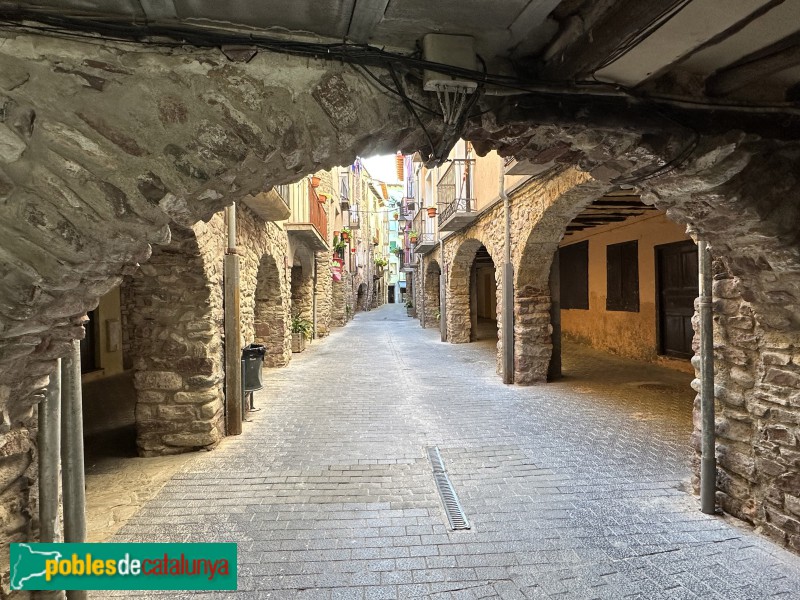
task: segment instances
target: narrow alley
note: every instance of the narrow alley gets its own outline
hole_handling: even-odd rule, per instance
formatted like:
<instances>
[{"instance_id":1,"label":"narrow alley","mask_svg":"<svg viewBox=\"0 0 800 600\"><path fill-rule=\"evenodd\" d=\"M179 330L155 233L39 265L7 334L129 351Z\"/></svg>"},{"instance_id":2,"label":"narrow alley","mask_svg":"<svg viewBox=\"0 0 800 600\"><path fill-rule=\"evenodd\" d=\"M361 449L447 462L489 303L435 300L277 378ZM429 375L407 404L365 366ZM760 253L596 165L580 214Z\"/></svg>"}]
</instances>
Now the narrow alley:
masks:
<instances>
[{"instance_id":1,"label":"narrow alley","mask_svg":"<svg viewBox=\"0 0 800 600\"><path fill-rule=\"evenodd\" d=\"M286 369L265 369L266 388L255 395L256 411L241 436L226 438L214 452L197 454L110 541L237 541L239 552L239 598L717 598L725 600L800 596L800 569L795 556L731 520L701 514L697 497L690 494L690 447L692 398L688 375L565 345L564 380L543 387L504 386L495 374L494 346L486 342L459 345L441 344L437 331L420 329L397 303L365 313L297 357ZM437 446L471 528L451 531L436 488L426 448ZM232 593L104 592L102 596L192 598L231 597Z\"/></svg>"}]
</instances>

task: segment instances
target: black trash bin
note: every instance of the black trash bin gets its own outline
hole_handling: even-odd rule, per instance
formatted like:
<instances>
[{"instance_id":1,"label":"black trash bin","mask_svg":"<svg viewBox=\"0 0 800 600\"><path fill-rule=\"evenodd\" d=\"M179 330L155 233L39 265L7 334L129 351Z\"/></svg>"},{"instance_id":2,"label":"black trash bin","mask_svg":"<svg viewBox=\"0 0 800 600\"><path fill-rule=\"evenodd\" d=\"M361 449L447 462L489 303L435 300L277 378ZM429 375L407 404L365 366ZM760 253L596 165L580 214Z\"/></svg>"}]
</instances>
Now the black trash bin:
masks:
<instances>
[{"instance_id":1,"label":"black trash bin","mask_svg":"<svg viewBox=\"0 0 800 600\"><path fill-rule=\"evenodd\" d=\"M253 392L263 388L262 369L266 349L264 345L256 344L251 344L243 349L241 362L242 367L243 410L254 410L253 399ZM249 409L246 400L248 393L250 397Z\"/></svg>"}]
</instances>

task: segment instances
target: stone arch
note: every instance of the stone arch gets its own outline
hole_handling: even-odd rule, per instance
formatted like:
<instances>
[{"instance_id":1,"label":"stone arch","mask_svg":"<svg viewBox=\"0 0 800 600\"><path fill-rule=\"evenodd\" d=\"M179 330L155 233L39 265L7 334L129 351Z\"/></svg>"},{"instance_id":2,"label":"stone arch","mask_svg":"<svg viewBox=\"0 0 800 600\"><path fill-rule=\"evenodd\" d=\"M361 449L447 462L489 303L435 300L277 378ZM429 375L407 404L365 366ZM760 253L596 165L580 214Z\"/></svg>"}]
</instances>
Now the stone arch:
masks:
<instances>
[{"instance_id":1,"label":"stone arch","mask_svg":"<svg viewBox=\"0 0 800 600\"><path fill-rule=\"evenodd\" d=\"M367 304L368 299L367 295L368 291L368 287L367 284L362 282L359 285L356 292L356 312L364 311L368 309Z\"/></svg>"},{"instance_id":2,"label":"stone arch","mask_svg":"<svg viewBox=\"0 0 800 600\"><path fill-rule=\"evenodd\" d=\"M447 281L446 312L447 339L452 343L467 343L473 340L477 323L473 294L475 287L473 268L479 250L484 249L492 260L494 268L497 338L497 370L499 374L502 368L501 355L503 333L500 324L499 312L501 305L502 265L496 258L498 254L497 249L493 251L478 238L466 238L459 245L451 259Z\"/></svg>"},{"instance_id":3,"label":"stone arch","mask_svg":"<svg viewBox=\"0 0 800 600\"><path fill-rule=\"evenodd\" d=\"M309 321L313 321L314 295L313 256L309 256L301 250L297 250L294 255L291 270L291 313L292 317L298 316Z\"/></svg>"},{"instance_id":4,"label":"stone arch","mask_svg":"<svg viewBox=\"0 0 800 600\"><path fill-rule=\"evenodd\" d=\"M223 435L223 350L222 339L221 282L213 277L201 240L193 229L174 227L171 244L154 248L150 261L126 280L123 289L126 328L133 365L137 401L135 414L139 454L145 456L179 453L214 446Z\"/></svg>"},{"instance_id":5,"label":"stone arch","mask_svg":"<svg viewBox=\"0 0 800 600\"><path fill-rule=\"evenodd\" d=\"M531 199L534 216L520 233L521 244L515 244L511 262L515 265L514 302L514 382L523 385L546 381L553 348L551 318L550 272L554 256L569 224L581 210L604 192L610 186L574 169L570 169L535 190Z\"/></svg>"},{"instance_id":6,"label":"stone arch","mask_svg":"<svg viewBox=\"0 0 800 600\"><path fill-rule=\"evenodd\" d=\"M440 311L440 296L441 270L438 261L432 259L427 265L424 276L424 313L422 316L422 323L423 327L439 327L439 322L438 315Z\"/></svg>"},{"instance_id":7,"label":"stone arch","mask_svg":"<svg viewBox=\"0 0 800 600\"><path fill-rule=\"evenodd\" d=\"M254 298L254 341L258 344L263 344L266 348L265 365L269 367L279 367L288 364L291 353L291 333L289 319L289 308L283 301L284 296L283 291L285 284L285 279L275 257L265 253L259 262Z\"/></svg>"}]
</instances>

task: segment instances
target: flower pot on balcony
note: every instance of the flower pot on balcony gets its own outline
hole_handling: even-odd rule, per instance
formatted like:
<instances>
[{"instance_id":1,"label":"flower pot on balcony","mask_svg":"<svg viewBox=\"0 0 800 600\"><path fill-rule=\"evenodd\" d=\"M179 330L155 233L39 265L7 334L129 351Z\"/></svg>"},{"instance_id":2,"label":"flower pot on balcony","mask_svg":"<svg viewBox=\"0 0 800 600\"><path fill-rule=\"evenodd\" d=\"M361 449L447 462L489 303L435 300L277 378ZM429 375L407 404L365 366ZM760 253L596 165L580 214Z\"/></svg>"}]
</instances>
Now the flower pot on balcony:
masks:
<instances>
[{"instance_id":1,"label":"flower pot on balcony","mask_svg":"<svg viewBox=\"0 0 800 600\"><path fill-rule=\"evenodd\" d=\"M418 236L411 236L410 235L409 240L411 244L416 244L418 240Z\"/></svg>"},{"instance_id":2,"label":"flower pot on balcony","mask_svg":"<svg viewBox=\"0 0 800 600\"><path fill-rule=\"evenodd\" d=\"M339 237L340 233L340 231L334 231L333 233L333 237L335 238Z\"/></svg>"},{"instance_id":3,"label":"flower pot on balcony","mask_svg":"<svg viewBox=\"0 0 800 600\"><path fill-rule=\"evenodd\" d=\"M302 333L292 333L292 346L291 348L293 353L298 353L304 351L306 346L306 336Z\"/></svg>"},{"instance_id":4,"label":"flower pot on balcony","mask_svg":"<svg viewBox=\"0 0 800 600\"><path fill-rule=\"evenodd\" d=\"M316 176L312 176L311 179L311 186L314 188L320 187L319 186L321 182L320 178Z\"/></svg>"},{"instance_id":5,"label":"flower pot on balcony","mask_svg":"<svg viewBox=\"0 0 800 600\"><path fill-rule=\"evenodd\" d=\"M319 194L318 197L318 202L321 204L325 204L327 201L327 195L323 194Z\"/></svg>"},{"instance_id":6,"label":"flower pot on balcony","mask_svg":"<svg viewBox=\"0 0 800 600\"><path fill-rule=\"evenodd\" d=\"M428 216L429 218L433 218L436 216L437 212L437 208L435 207L428 207L427 210Z\"/></svg>"},{"instance_id":7,"label":"flower pot on balcony","mask_svg":"<svg viewBox=\"0 0 800 600\"><path fill-rule=\"evenodd\" d=\"M393 215L393 219L395 220L399 220L399 215L396 211Z\"/></svg>"}]
</instances>

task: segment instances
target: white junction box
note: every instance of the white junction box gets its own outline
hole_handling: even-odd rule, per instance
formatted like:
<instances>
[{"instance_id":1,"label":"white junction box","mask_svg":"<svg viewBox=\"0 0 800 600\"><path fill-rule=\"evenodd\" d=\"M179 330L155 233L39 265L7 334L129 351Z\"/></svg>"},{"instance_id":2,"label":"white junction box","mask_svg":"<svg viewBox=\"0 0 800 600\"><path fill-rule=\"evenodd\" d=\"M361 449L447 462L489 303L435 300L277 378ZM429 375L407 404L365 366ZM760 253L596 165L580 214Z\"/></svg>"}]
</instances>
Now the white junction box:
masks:
<instances>
[{"instance_id":1,"label":"white junction box","mask_svg":"<svg viewBox=\"0 0 800 600\"><path fill-rule=\"evenodd\" d=\"M472 70L477 70L477 64L473 37L464 35L429 34L424 35L422 42L423 57L425 60L455 67ZM477 82L425 69L424 73L423 82L424 91L458 91L472 93L477 87Z\"/></svg>"}]
</instances>

